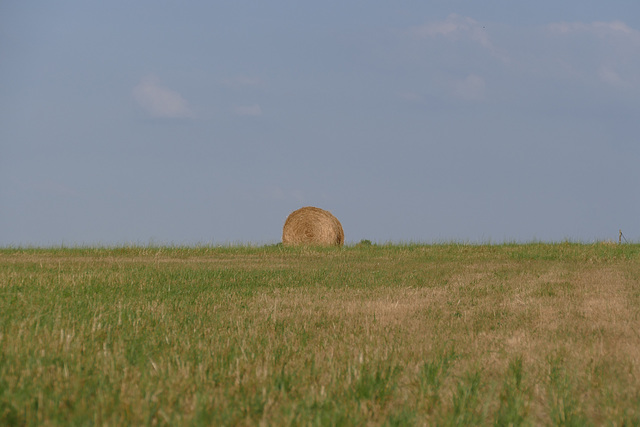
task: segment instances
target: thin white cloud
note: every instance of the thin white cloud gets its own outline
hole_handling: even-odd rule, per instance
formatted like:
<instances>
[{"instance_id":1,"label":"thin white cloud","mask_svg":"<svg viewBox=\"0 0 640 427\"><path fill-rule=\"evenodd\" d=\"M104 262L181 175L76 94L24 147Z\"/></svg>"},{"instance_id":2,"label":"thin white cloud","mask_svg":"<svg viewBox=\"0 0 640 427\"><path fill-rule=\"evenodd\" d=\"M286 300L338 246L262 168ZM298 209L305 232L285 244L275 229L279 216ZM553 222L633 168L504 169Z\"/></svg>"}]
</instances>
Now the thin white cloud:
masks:
<instances>
[{"instance_id":1,"label":"thin white cloud","mask_svg":"<svg viewBox=\"0 0 640 427\"><path fill-rule=\"evenodd\" d=\"M567 52L562 64L576 75L591 75L610 86L622 88L640 88L640 62L636 53L640 50L640 31L634 29L620 21L586 23L580 22L560 22L547 25L546 29L548 34L561 40L570 40L590 46L589 57L592 62L585 65L585 55L579 56L572 52Z\"/></svg>"},{"instance_id":2,"label":"thin white cloud","mask_svg":"<svg viewBox=\"0 0 640 427\"><path fill-rule=\"evenodd\" d=\"M262 111L261 107L257 104L252 104L254 105L242 106L238 106L233 108L233 110L234 114L242 116L252 116L256 117L262 115Z\"/></svg>"},{"instance_id":3,"label":"thin white cloud","mask_svg":"<svg viewBox=\"0 0 640 427\"><path fill-rule=\"evenodd\" d=\"M470 17L465 17L454 14L450 14L444 21L427 23L419 27L416 27L410 30L410 33L416 36L425 38L430 37L443 36L455 40L466 39L470 39L477 42L486 47L490 47L491 43L487 34L479 23Z\"/></svg>"},{"instance_id":4,"label":"thin white cloud","mask_svg":"<svg viewBox=\"0 0 640 427\"><path fill-rule=\"evenodd\" d=\"M486 49L494 56L502 60L507 60L506 55L497 49L491 41L489 35L484 26L472 18L462 16L455 14L451 14L443 21L429 22L423 25L409 29L408 34L413 37L422 39L443 37L443 38L454 41L470 41L479 45Z\"/></svg>"},{"instance_id":5,"label":"thin white cloud","mask_svg":"<svg viewBox=\"0 0 640 427\"><path fill-rule=\"evenodd\" d=\"M552 32L565 34L581 32L594 34L599 37L621 36L636 40L635 43L640 42L640 32L637 31L627 26L624 22L618 21L613 21L611 22L595 22L591 23L573 22L565 22L551 23L546 27Z\"/></svg>"},{"instance_id":6,"label":"thin white cloud","mask_svg":"<svg viewBox=\"0 0 640 427\"><path fill-rule=\"evenodd\" d=\"M454 87L454 95L460 99L469 100L480 100L484 98L486 84L483 78L474 74L470 74L465 79L455 82Z\"/></svg>"},{"instance_id":7,"label":"thin white cloud","mask_svg":"<svg viewBox=\"0 0 640 427\"><path fill-rule=\"evenodd\" d=\"M177 92L161 85L159 79L154 76L147 76L137 85L133 88L133 96L142 108L153 117L160 118L187 118L194 116L186 100Z\"/></svg>"}]
</instances>

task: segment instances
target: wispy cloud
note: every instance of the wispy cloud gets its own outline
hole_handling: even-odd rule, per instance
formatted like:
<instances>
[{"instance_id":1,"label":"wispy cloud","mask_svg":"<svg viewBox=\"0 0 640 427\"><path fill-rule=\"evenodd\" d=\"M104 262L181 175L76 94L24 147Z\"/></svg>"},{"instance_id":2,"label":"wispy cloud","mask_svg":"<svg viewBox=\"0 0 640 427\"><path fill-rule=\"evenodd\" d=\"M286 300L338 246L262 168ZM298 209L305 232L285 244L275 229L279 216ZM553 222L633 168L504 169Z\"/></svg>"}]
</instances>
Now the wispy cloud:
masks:
<instances>
[{"instance_id":1,"label":"wispy cloud","mask_svg":"<svg viewBox=\"0 0 640 427\"><path fill-rule=\"evenodd\" d=\"M536 27L517 27L499 24L490 27L496 29L493 33L489 33L489 26L469 17L451 14L445 20L428 22L420 26L408 28L403 31L404 47L409 54L403 59L423 68L426 78L422 89L417 86L410 88L408 93L446 93L460 99L475 100L483 99L488 95L487 88L491 82L492 94L501 94L509 98L526 93L532 82L544 85L550 80L571 81L570 87L587 87L618 90L636 94L640 89L640 31L621 21L599 22L556 22ZM529 83L509 89L507 85L515 83L527 77ZM460 80L451 81L452 69L457 75L468 76ZM498 64L484 60L488 56L498 59Z\"/></svg>"},{"instance_id":2,"label":"wispy cloud","mask_svg":"<svg viewBox=\"0 0 640 427\"><path fill-rule=\"evenodd\" d=\"M472 18L460 16L456 14L451 14L443 21L427 23L421 26L412 28L409 33L419 37L429 37L442 36L456 40L466 38L476 41L486 47L492 46L488 36L481 25Z\"/></svg>"},{"instance_id":3,"label":"wispy cloud","mask_svg":"<svg viewBox=\"0 0 640 427\"><path fill-rule=\"evenodd\" d=\"M454 41L469 41L477 44L481 46L494 56L503 60L507 60L507 57L498 49L493 44L485 27L474 19L456 14L451 14L443 21L428 22L421 26L410 28L408 34L413 37L426 39L427 38L436 38L440 37Z\"/></svg>"},{"instance_id":4,"label":"wispy cloud","mask_svg":"<svg viewBox=\"0 0 640 427\"><path fill-rule=\"evenodd\" d=\"M559 42L567 41L586 45L590 47L588 56L567 50L561 61L572 73L586 77L593 76L608 85L621 88L640 88L640 61L637 54L640 49L640 31L633 29L623 22L619 21L586 23L580 22L558 22L547 25L546 29L548 34Z\"/></svg>"},{"instance_id":5,"label":"wispy cloud","mask_svg":"<svg viewBox=\"0 0 640 427\"><path fill-rule=\"evenodd\" d=\"M256 117L262 115L262 110L259 104L252 104L254 105L242 106L237 106L233 108L233 110L234 114L242 116L252 116Z\"/></svg>"},{"instance_id":6,"label":"wispy cloud","mask_svg":"<svg viewBox=\"0 0 640 427\"><path fill-rule=\"evenodd\" d=\"M606 83L612 86L624 87L628 86L628 82L623 79L616 70L609 66L601 66L598 71L598 75L601 80Z\"/></svg>"},{"instance_id":7,"label":"wispy cloud","mask_svg":"<svg viewBox=\"0 0 640 427\"><path fill-rule=\"evenodd\" d=\"M594 22L590 23L574 22L559 22L549 24L547 28L552 32L565 34L581 32L594 34L599 37L617 37L621 36L635 40L636 44L640 42L640 32L637 31L627 26L624 22L618 21L613 21L609 22Z\"/></svg>"},{"instance_id":8,"label":"wispy cloud","mask_svg":"<svg viewBox=\"0 0 640 427\"><path fill-rule=\"evenodd\" d=\"M133 96L142 108L153 117L160 118L186 118L193 117L193 113L186 100L177 92L161 85L159 79L155 76L151 75L142 79L140 83L133 88Z\"/></svg>"}]
</instances>

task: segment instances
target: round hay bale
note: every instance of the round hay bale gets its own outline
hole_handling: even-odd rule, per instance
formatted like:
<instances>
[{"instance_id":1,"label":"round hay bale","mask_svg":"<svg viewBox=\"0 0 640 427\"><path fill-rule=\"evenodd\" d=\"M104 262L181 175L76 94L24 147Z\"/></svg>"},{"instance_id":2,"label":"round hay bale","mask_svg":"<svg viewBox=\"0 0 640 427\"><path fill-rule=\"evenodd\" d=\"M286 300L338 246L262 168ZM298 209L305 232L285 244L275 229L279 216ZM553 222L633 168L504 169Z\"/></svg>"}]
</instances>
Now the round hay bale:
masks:
<instances>
[{"instance_id":1,"label":"round hay bale","mask_svg":"<svg viewBox=\"0 0 640 427\"><path fill-rule=\"evenodd\" d=\"M342 226L338 219L328 211L314 207L303 207L291 213L286 220L283 229L282 241L284 245L307 245L342 246L344 243L344 234Z\"/></svg>"}]
</instances>

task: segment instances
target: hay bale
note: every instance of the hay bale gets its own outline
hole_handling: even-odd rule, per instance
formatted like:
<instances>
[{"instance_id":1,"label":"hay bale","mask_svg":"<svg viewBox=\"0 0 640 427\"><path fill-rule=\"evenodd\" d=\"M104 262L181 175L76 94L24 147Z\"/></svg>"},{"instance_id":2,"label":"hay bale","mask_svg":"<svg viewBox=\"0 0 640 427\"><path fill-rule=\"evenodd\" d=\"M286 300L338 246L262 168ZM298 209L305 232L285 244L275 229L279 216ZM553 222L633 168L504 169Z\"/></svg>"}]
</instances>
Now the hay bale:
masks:
<instances>
[{"instance_id":1,"label":"hay bale","mask_svg":"<svg viewBox=\"0 0 640 427\"><path fill-rule=\"evenodd\" d=\"M314 207L303 207L291 213L286 220L283 229L282 241L284 245L307 245L342 246L344 243L344 234L342 226L338 219L328 211Z\"/></svg>"}]
</instances>

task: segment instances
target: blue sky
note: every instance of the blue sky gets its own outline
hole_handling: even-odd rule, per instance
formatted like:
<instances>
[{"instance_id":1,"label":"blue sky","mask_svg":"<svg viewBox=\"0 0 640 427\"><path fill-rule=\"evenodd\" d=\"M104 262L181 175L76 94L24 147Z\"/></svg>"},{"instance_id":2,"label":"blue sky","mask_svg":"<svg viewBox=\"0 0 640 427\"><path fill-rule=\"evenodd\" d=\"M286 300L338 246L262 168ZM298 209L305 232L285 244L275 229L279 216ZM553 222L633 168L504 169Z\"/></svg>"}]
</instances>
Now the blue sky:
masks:
<instances>
[{"instance_id":1,"label":"blue sky","mask_svg":"<svg viewBox=\"0 0 640 427\"><path fill-rule=\"evenodd\" d=\"M640 119L640 2L634 1L396 1L258 2L240 1L63 1L0 2L0 245L66 245L278 243L287 214L307 204L331 210L343 224L347 243L366 239L381 242L617 240L620 228L628 240L640 241Z\"/></svg>"}]
</instances>

